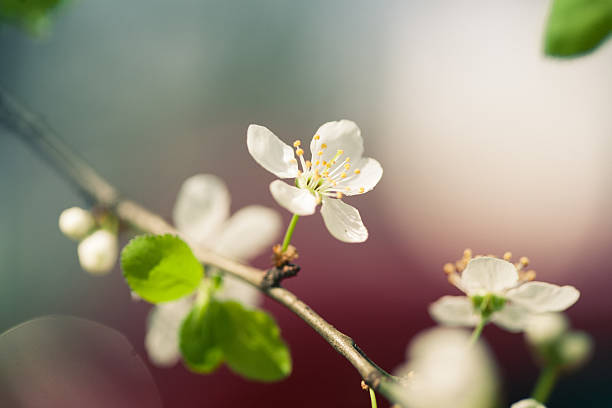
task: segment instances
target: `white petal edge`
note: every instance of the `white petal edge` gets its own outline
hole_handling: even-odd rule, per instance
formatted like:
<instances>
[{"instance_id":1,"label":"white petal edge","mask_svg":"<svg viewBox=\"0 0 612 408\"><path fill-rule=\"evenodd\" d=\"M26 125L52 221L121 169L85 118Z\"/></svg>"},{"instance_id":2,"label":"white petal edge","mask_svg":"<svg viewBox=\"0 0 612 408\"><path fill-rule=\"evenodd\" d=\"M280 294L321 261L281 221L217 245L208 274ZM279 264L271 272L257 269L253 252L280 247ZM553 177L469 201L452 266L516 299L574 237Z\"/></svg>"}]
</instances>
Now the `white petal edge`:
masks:
<instances>
[{"instance_id":1,"label":"white petal edge","mask_svg":"<svg viewBox=\"0 0 612 408\"><path fill-rule=\"evenodd\" d=\"M524 399L512 404L511 408L546 408L546 406L533 399L529 398L531 399Z\"/></svg>"},{"instance_id":2,"label":"white petal edge","mask_svg":"<svg viewBox=\"0 0 612 408\"><path fill-rule=\"evenodd\" d=\"M297 176L298 166L295 158L293 149L288 145L283 142L273 133L268 129L262 126L252 124L248 127L247 134L247 147L249 152L256 162L268 171L280 178L293 178Z\"/></svg>"},{"instance_id":3,"label":"white petal edge","mask_svg":"<svg viewBox=\"0 0 612 408\"><path fill-rule=\"evenodd\" d=\"M226 274L223 278L223 287L215 294L215 298L219 300L237 300L246 307L252 309L258 307L261 303L263 297L260 291L252 286L238 279Z\"/></svg>"},{"instance_id":4,"label":"white petal edge","mask_svg":"<svg viewBox=\"0 0 612 408\"><path fill-rule=\"evenodd\" d=\"M236 260L245 261L260 254L265 250L269 250L278 238L282 228L282 219L278 212L272 209L261 206L254 205L242 208L234 214L224 223L215 239L212 249L218 253Z\"/></svg>"},{"instance_id":5,"label":"white petal edge","mask_svg":"<svg viewBox=\"0 0 612 408\"><path fill-rule=\"evenodd\" d=\"M185 180L179 191L173 212L173 220L178 230L194 243L207 246L210 240L229 215L230 205L230 195L225 183L218 177L208 174L197 174Z\"/></svg>"},{"instance_id":6,"label":"white petal edge","mask_svg":"<svg viewBox=\"0 0 612 408\"><path fill-rule=\"evenodd\" d=\"M279 205L288 210L294 214L302 216L310 215L314 214L317 203L315 196L308 190L291 186L280 180L275 180L270 185L270 191L273 196Z\"/></svg>"},{"instance_id":7,"label":"white petal edge","mask_svg":"<svg viewBox=\"0 0 612 408\"><path fill-rule=\"evenodd\" d=\"M346 181L341 181L338 185L342 188L350 187L350 190L343 193L348 196L362 194L359 189L364 188L363 193L370 191L377 185L381 178L383 173L382 167L377 160L370 158L364 158L349 170L353 173ZM358 174L354 174L354 169L359 169L360 173Z\"/></svg>"},{"instance_id":8,"label":"white petal edge","mask_svg":"<svg viewBox=\"0 0 612 408\"><path fill-rule=\"evenodd\" d=\"M501 311L495 312L491 317L491 321L497 325L511 332L520 332L527 326L530 316L530 312L526 309L518 305L512 304L506 304Z\"/></svg>"},{"instance_id":9,"label":"white petal edge","mask_svg":"<svg viewBox=\"0 0 612 408\"><path fill-rule=\"evenodd\" d=\"M192 297L186 297L175 301L158 304L151 312L149 316L148 327L145 339L145 347L150 360L154 365L166 367L174 365L180 360L179 339L178 331L183 320L189 312L193 304Z\"/></svg>"},{"instance_id":10,"label":"white petal edge","mask_svg":"<svg viewBox=\"0 0 612 408\"><path fill-rule=\"evenodd\" d=\"M573 286L560 286L544 282L539 282L528 282L518 287L507 292L506 297L513 302L522 306L536 313L551 312L557 312L565 310L576 302L580 295L579 291Z\"/></svg>"},{"instance_id":11,"label":"white petal edge","mask_svg":"<svg viewBox=\"0 0 612 408\"><path fill-rule=\"evenodd\" d=\"M429 313L434 320L441 324L449 326L457 326L472 327L477 325L479 321L479 316L474 312L474 308L471 300L465 296L444 296L429 306Z\"/></svg>"},{"instance_id":12,"label":"white petal edge","mask_svg":"<svg viewBox=\"0 0 612 408\"><path fill-rule=\"evenodd\" d=\"M495 293L500 293L509 288L515 286L518 281L518 273L515 266L511 263L497 258L489 257L479 257L471 260L463 272L461 277L462 287L466 290L468 294Z\"/></svg>"},{"instance_id":13,"label":"white petal edge","mask_svg":"<svg viewBox=\"0 0 612 408\"><path fill-rule=\"evenodd\" d=\"M328 122L324 124L317 130L316 135L320 136L319 140L312 139L310 146L312 158L318 157L317 154L323 144L327 145L327 148L323 149L323 154L319 158L323 161L329 161L336 155L338 150L343 150L343 154L337 159L337 165L340 165L346 158L350 158L351 162L356 163L360 161L364 152L363 141L359 127L353 122L349 120L341 120L339 121Z\"/></svg>"},{"instance_id":14,"label":"white petal edge","mask_svg":"<svg viewBox=\"0 0 612 408\"><path fill-rule=\"evenodd\" d=\"M368 232L362 221L358 210L339 199L333 199L324 197L322 202L321 213L325 224L331 235L342 242L353 243L358 243L366 241L368 237Z\"/></svg>"}]
</instances>

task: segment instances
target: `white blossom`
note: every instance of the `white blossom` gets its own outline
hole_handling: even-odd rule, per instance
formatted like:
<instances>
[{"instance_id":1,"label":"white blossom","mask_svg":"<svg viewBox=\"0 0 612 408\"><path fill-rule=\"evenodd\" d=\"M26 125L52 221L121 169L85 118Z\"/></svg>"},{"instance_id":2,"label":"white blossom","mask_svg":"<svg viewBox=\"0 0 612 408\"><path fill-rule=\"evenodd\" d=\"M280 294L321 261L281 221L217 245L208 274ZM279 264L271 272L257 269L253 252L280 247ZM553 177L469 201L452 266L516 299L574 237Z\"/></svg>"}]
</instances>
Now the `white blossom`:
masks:
<instances>
[{"instance_id":1,"label":"white blossom","mask_svg":"<svg viewBox=\"0 0 612 408\"><path fill-rule=\"evenodd\" d=\"M256 125L250 125L247 132L247 146L250 153L257 163L281 179L294 179L294 185L290 185L280 180L273 181L270 185L270 190L277 203L296 215L304 216L314 214L317 205L321 203L321 214L325 224L331 235L343 242L363 242L368 238L368 232L362 221L358 210L342 201L343 197L363 194L373 189L382 177L383 169L377 160L363 157L363 141L360 130L354 122L346 120L325 123L319 128L313 137L310 144L311 160L304 159L304 151L299 140L294 142L295 154L292 148L283 142L267 128Z\"/></svg>"},{"instance_id":2,"label":"white blossom","mask_svg":"<svg viewBox=\"0 0 612 408\"><path fill-rule=\"evenodd\" d=\"M572 286L560 286L538 281L526 282L520 279L516 266L507 261L492 257L479 257L470 260L466 268L460 276L451 276L451 282L468 296L445 296L431 305L429 311L433 318L440 323L453 326L474 326L478 324L483 316L498 325L510 331L520 331L524 329L530 316L534 314L563 311L575 303L579 297L579 291Z\"/></svg>"},{"instance_id":3,"label":"white blossom","mask_svg":"<svg viewBox=\"0 0 612 408\"><path fill-rule=\"evenodd\" d=\"M281 228L281 219L277 212L265 207L253 205L242 208L230 217L230 195L223 181L214 175L200 174L188 178L183 184L179 192L173 213L174 222L183 237L189 242L236 260L245 261L270 248L279 235ZM181 299L156 305L150 315L145 344L150 360L159 366L168 366L176 364L180 358L178 339L178 331L182 322L193 306L195 296L188 296ZM223 278L223 285L214 297L221 300L238 300L247 307L255 307L261 302L261 295L258 290L243 282L226 274Z\"/></svg>"},{"instance_id":4,"label":"white blossom","mask_svg":"<svg viewBox=\"0 0 612 408\"><path fill-rule=\"evenodd\" d=\"M87 234L92 230L95 225L95 221L94 218L90 212L78 207L72 207L64 210L60 215L58 222L60 231L70 238L78 241L86 237Z\"/></svg>"},{"instance_id":5,"label":"white blossom","mask_svg":"<svg viewBox=\"0 0 612 408\"><path fill-rule=\"evenodd\" d=\"M531 399L524 399L512 404L511 408L547 408L542 404L534 399L529 398Z\"/></svg>"},{"instance_id":6,"label":"white blossom","mask_svg":"<svg viewBox=\"0 0 612 408\"><path fill-rule=\"evenodd\" d=\"M103 275L108 273L113 269L118 257L118 240L117 235L107 230L101 229L88 236L80 242L77 248L78 257L81 267L86 271L95 275Z\"/></svg>"},{"instance_id":7,"label":"white blossom","mask_svg":"<svg viewBox=\"0 0 612 408\"><path fill-rule=\"evenodd\" d=\"M464 330L444 328L434 328L417 335L409 346L407 353L407 362L396 371L396 375L403 378L403 386L398 386L394 391L394 395L402 406L413 408L489 408L495 405L498 388L498 377L494 362L487 348L482 341L469 345L470 336Z\"/></svg>"}]
</instances>

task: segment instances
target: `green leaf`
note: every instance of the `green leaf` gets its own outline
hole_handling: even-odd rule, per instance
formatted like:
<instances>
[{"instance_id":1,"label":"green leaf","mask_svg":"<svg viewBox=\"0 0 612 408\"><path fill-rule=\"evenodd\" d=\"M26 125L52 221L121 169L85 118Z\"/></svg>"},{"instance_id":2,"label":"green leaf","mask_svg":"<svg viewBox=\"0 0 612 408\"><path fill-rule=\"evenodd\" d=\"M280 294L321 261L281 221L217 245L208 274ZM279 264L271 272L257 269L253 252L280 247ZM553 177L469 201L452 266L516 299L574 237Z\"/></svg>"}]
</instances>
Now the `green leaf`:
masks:
<instances>
[{"instance_id":1,"label":"green leaf","mask_svg":"<svg viewBox=\"0 0 612 408\"><path fill-rule=\"evenodd\" d=\"M547 25L545 37L545 53L551 56L564 57L575 56L592 51L612 32L612 0L554 0Z\"/></svg>"},{"instance_id":2,"label":"green leaf","mask_svg":"<svg viewBox=\"0 0 612 408\"><path fill-rule=\"evenodd\" d=\"M20 25L35 34L43 34L49 25L48 14L62 2L61 0L0 0L0 22L8 22Z\"/></svg>"},{"instance_id":3,"label":"green leaf","mask_svg":"<svg viewBox=\"0 0 612 408\"><path fill-rule=\"evenodd\" d=\"M203 268L190 249L188 245L179 238L171 235L156 236L150 235L144 235L133 238L124 248L121 255L121 264L125 278L131 289L144 299L153 303L163 302L177 299L192 293L199 285L203 276Z\"/></svg>"},{"instance_id":4,"label":"green leaf","mask_svg":"<svg viewBox=\"0 0 612 408\"><path fill-rule=\"evenodd\" d=\"M284 379L290 374L292 367L291 356L287 345L280 336L280 330L273 318L262 310L247 310L239 303L231 301L222 302L215 320L215 328L217 339L224 353L226 362L232 370L248 379L269 382Z\"/></svg>"},{"instance_id":5,"label":"green leaf","mask_svg":"<svg viewBox=\"0 0 612 408\"><path fill-rule=\"evenodd\" d=\"M212 301L203 306L196 305L188 315L183 322L180 329L180 339L179 343L182 356L187 367L193 371L200 373L209 373L213 371L220 365L223 360L223 352L218 343L215 335L214 324L219 315L220 303Z\"/></svg>"}]
</instances>

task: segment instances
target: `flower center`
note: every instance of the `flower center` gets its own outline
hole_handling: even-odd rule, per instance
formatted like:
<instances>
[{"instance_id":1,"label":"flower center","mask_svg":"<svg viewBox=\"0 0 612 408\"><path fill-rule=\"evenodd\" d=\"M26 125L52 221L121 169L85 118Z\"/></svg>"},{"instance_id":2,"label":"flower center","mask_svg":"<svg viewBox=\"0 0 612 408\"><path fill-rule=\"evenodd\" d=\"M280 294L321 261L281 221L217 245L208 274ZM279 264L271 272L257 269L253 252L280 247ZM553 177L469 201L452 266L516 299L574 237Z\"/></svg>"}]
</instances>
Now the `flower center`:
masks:
<instances>
[{"instance_id":1,"label":"flower center","mask_svg":"<svg viewBox=\"0 0 612 408\"><path fill-rule=\"evenodd\" d=\"M351 160L349 156L345 157L344 150L338 149L332 158L326 161L323 157L328 147L325 143L320 143L320 135L316 134L313 138L311 143L312 149L312 155L311 160L304 160L304 151L301 147L301 140L296 140L293 144L296 154L300 161L301 167L295 180L295 184L298 188L307 189L316 197L319 203L323 196L332 197L340 199L347 193L356 194L361 194L365 192L365 188L361 187L357 188L349 186L347 182L353 179L362 172L359 168L351 170Z\"/></svg>"}]
</instances>

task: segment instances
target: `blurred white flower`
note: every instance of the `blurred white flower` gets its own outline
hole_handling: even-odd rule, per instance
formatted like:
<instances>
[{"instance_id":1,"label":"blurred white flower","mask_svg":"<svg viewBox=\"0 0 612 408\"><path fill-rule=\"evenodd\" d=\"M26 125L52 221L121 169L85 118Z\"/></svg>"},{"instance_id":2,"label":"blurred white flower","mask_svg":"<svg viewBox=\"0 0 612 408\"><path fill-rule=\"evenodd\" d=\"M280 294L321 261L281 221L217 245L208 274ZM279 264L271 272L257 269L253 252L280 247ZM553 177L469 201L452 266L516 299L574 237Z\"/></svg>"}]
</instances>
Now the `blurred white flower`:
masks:
<instances>
[{"instance_id":1,"label":"blurred white flower","mask_svg":"<svg viewBox=\"0 0 612 408\"><path fill-rule=\"evenodd\" d=\"M250 125L247 132L247 145L250 153L257 163L281 179L295 178L294 186L275 179L270 185L270 190L277 203L292 213L301 216L314 214L317 205L322 203L321 212L325 224L331 235L343 242L363 242L368 238L368 232L362 221L358 210L342 201L342 197L362 194L373 189L382 177L383 169L377 160L363 157L363 141L360 130L354 122L346 120L325 123L318 129L310 143L311 160L304 160L304 151L299 140L294 142L296 159L292 148L283 142L267 128L256 125ZM299 159L301 170L297 169Z\"/></svg>"},{"instance_id":2,"label":"blurred white flower","mask_svg":"<svg viewBox=\"0 0 612 408\"><path fill-rule=\"evenodd\" d=\"M113 269L118 257L118 239L116 235L107 230L101 229L88 236L80 242L77 249L79 261L82 268L89 273L96 275L103 275L108 273Z\"/></svg>"},{"instance_id":3,"label":"blurred white flower","mask_svg":"<svg viewBox=\"0 0 612 408\"><path fill-rule=\"evenodd\" d=\"M230 195L223 181L212 175L200 174L188 178L183 184L179 192L173 213L174 222L177 228L187 241L208 248L217 253L236 260L245 261L270 248L280 233L282 221L278 213L271 209L255 205L242 208L230 217ZM150 360L157 365L166 366L175 364L180 358L178 339L178 331L182 321L193 306L194 296L189 296L178 300L156 305L150 315L145 344ZM256 307L261 300L260 291L229 275L224 275L222 288L214 294L217 299L229 299L238 300L247 307Z\"/></svg>"},{"instance_id":4,"label":"blurred white flower","mask_svg":"<svg viewBox=\"0 0 612 408\"><path fill-rule=\"evenodd\" d=\"M480 257L470 260L460 277L451 274L448 279L468 296L444 296L430 306L429 311L433 318L440 323L453 326L476 326L483 317L510 331L520 331L524 329L530 316L534 314L558 311L563 311L575 303L579 297L579 291L572 286L559 286L543 282L526 282L518 278L519 274L515 265L504 260L492 257Z\"/></svg>"},{"instance_id":5,"label":"blurred white flower","mask_svg":"<svg viewBox=\"0 0 612 408\"><path fill-rule=\"evenodd\" d=\"M64 210L60 215L58 223L60 231L71 239L78 240L85 238L88 233L95 226L95 222L94 218L90 212L78 207L72 207Z\"/></svg>"},{"instance_id":6,"label":"blurred white flower","mask_svg":"<svg viewBox=\"0 0 612 408\"><path fill-rule=\"evenodd\" d=\"M527 321L524 330L526 340L531 344L537 346L553 342L558 339L561 335L567 331L569 325L566 317L561 313L544 313L540 314L531 315Z\"/></svg>"},{"instance_id":7,"label":"blurred white flower","mask_svg":"<svg viewBox=\"0 0 612 408\"><path fill-rule=\"evenodd\" d=\"M592 353L593 347L593 342L590 336L586 333L578 331L573 331L565 334L560 340L558 346L558 353L566 368L574 368L582 365L588 361Z\"/></svg>"},{"instance_id":8,"label":"blurred white flower","mask_svg":"<svg viewBox=\"0 0 612 408\"><path fill-rule=\"evenodd\" d=\"M481 340L469 347L470 335L463 330L444 328L434 328L417 335L409 346L407 353L407 362L396 371L396 375L405 378L404 385L395 389L394 393L401 405L412 408L489 408L495 405L498 392L498 377L494 362L487 348Z\"/></svg>"},{"instance_id":9,"label":"blurred white flower","mask_svg":"<svg viewBox=\"0 0 612 408\"><path fill-rule=\"evenodd\" d=\"M530 398L531 399L524 399L513 404L512 404L511 408L546 408L544 405L535 400Z\"/></svg>"}]
</instances>

